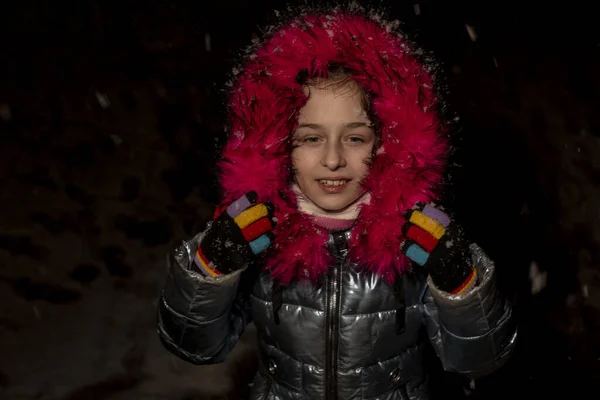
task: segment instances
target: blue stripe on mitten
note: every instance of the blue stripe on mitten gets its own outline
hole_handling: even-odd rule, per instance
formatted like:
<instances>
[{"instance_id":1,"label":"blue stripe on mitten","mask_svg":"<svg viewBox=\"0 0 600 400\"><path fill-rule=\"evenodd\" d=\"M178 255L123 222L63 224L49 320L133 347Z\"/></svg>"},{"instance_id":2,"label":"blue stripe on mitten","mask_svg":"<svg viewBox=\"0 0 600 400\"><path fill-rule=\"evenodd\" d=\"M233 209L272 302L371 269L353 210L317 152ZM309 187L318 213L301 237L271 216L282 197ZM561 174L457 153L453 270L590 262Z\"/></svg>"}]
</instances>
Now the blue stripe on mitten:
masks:
<instances>
[{"instance_id":1,"label":"blue stripe on mitten","mask_svg":"<svg viewBox=\"0 0 600 400\"><path fill-rule=\"evenodd\" d=\"M272 241L268 234L264 234L251 242L249 244L254 254L258 254L264 250L269 247Z\"/></svg>"},{"instance_id":2,"label":"blue stripe on mitten","mask_svg":"<svg viewBox=\"0 0 600 400\"><path fill-rule=\"evenodd\" d=\"M425 265L429 257L429 253L415 243L411 243L405 250L405 255L411 259L414 262L421 266Z\"/></svg>"}]
</instances>

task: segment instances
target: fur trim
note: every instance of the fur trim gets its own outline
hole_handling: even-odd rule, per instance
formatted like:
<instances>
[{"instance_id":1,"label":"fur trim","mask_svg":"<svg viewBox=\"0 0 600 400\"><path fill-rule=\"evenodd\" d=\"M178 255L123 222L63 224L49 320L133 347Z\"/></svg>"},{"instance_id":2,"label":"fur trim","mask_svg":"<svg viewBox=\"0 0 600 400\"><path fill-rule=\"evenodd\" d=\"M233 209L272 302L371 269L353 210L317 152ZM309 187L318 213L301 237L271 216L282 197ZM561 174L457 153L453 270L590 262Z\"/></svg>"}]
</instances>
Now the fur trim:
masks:
<instances>
[{"instance_id":1,"label":"fur trim","mask_svg":"<svg viewBox=\"0 0 600 400\"><path fill-rule=\"evenodd\" d=\"M372 109L377 119L381 143L374 156L369 174L363 183L372 195L372 203L364 206L351 235L349 259L386 278L390 283L410 265L401 252L403 213L418 201L429 202L437 199L436 190L443 178L443 171L448 153L448 141L436 112L437 104L432 76L415 56L416 49L396 31L397 25L384 22L379 15L336 8L328 11L304 14L270 33L266 39L247 55L245 63L232 85L228 108L231 125L231 132L219 164L225 204L251 190L257 191L260 201L271 201L275 206L275 216L279 222L275 229L276 241L265 258L265 267L284 285L295 279L318 279L327 269L331 261L327 248L327 232L311 223L309 219L298 212L293 194L289 188L291 173L289 136L296 128L298 113L307 100L296 78L302 70L310 76L326 76L328 64L337 63L352 69L354 78L372 97Z\"/></svg>"}]
</instances>

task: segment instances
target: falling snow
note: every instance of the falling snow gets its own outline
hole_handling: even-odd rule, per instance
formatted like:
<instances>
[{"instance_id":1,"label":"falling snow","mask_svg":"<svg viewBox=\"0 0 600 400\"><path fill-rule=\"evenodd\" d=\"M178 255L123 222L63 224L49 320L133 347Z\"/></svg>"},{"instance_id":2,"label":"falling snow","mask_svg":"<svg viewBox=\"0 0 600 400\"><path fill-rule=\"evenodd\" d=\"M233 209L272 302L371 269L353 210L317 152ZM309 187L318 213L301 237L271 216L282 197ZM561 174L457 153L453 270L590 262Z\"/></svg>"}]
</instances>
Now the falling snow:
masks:
<instances>
[{"instance_id":1,"label":"falling snow","mask_svg":"<svg viewBox=\"0 0 600 400\"><path fill-rule=\"evenodd\" d=\"M531 294L537 294L545 288L547 280L547 272L540 272L538 264L533 260L530 265L530 269L529 276L531 283Z\"/></svg>"},{"instance_id":2,"label":"falling snow","mask_svg":"<svg viewBox=\"0 0 600 400\"><path fill-rule=\"evenodd\" d=\"M107 95L103 93L97 92L95 93L96 97L96 98L99 104L103 109L108 109L106 108L110 107L111 103Z\"/></svg>"},{"instance_id":3,"label":"falling snow","mask_svg":"<svg viewBox=\"0 0 600 400\"><path fill-rule=\"evenodd\" d=\"M112 140L115 145L120 145L123 141L123 140L120 136L115 134L111 134L110 136Z\"/></svg>"},{"instance_id":4,"label":"falling snow","mask_svg":"<svg viewBox=\"0 0 600 400\"><path fill-rule=\"evenodd\" d=\"M465 24L465 27L469 36L472 41L476 41L477 39L477 34L474 27L468 24Z\"/></svg>"},{"instance_id":5,"label":"falling snow","mask_svg":"<svg viewBox=\"0 0 600 400\"><path fill-rule=\"evenodd\" d=\"M10 106L6 104L1 104L0 107L0 119L1 119L5 122L7 122L11 120L12 118L12 114Z\"/></svg>"},{"instance_id":6,"label":"falling snow","mask_svg":"<svg viewBox=\"0 0 600 400\"><path fill-rule=\"evenodd\" d=\"M210 33L206 33L205 36L205 48L207 52L211 52L211 38Z\"/></svg>"}]
</instances>

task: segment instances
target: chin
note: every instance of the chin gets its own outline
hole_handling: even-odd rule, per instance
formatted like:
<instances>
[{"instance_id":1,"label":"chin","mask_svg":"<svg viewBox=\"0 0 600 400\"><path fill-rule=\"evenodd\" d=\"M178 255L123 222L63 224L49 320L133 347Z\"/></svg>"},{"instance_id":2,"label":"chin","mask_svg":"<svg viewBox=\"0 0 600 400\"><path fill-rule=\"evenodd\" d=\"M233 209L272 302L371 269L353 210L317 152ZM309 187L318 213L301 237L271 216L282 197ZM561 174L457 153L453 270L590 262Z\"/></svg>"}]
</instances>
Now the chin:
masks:
<instances>
[{"instance_id":1,"label":"chin","mask_svg":"<svg viewBox=\"0 0 600 400\"><path fill-rule=\"evenodd\" d=\"M324 210L330 212L335 212L342 211L348 207L349 205L353 203L353 200L345 199L322 199L324 200L315 202L315 204Z\"/></svg>"},{"instance_id":2,"label":"chin","mask_svg":"<svg viewBox=\"0 0 600 400\"><path fill-rule=\"evenodd\" d=\"M324 204L320 203L322 204L317 204L320 208L328 212L336 212L341 211L346 207L337 206L339 205Z\"/></svg>"}]
</instances>

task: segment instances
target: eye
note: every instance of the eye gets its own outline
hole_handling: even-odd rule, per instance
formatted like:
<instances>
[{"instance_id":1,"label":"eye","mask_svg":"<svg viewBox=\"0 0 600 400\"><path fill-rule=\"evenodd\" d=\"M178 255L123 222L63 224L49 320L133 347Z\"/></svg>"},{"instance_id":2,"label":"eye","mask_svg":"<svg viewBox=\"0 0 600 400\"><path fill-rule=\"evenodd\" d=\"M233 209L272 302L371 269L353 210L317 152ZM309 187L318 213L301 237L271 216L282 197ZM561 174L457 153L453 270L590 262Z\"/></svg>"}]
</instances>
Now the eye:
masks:
<instances>
[{"instance_id":1,"label":"eye","mask_svg":"<svg viewBox=\"0 0 600 400\"><path fill-rule=\"evenodd\" d=\"M365 143L365 139L361 136L351 136L347 139L351 142L354 143Z\"/></svg>"},{"instance_id":2,"label":"eye","mask_svg":"<svg viewBox=\"0 0 600 400\"><path fill-rule=\"evenodd\" d=\"M317 136L306 136L308 137L304 137L301 141L305 143L316 143L321 139Z\"/></svg>"}]
</instances>

